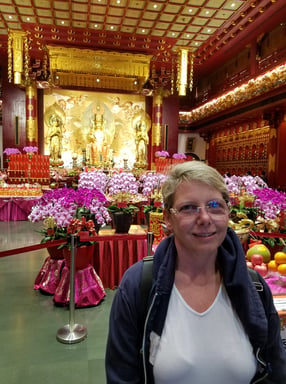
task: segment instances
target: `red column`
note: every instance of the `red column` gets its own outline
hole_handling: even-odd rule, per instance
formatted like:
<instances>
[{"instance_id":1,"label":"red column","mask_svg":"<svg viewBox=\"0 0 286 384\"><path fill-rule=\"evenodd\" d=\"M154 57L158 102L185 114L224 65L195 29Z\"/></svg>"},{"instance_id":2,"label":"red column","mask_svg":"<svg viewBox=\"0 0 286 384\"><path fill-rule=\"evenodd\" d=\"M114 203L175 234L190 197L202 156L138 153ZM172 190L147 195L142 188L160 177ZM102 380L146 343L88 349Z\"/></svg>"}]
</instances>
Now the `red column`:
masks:
<instances>
[{"instance_id":1,"label":"red column","mask_svg":"<svg viewBox=\"0 0 286 384\"><path fill-rule=\"evenodd\" d=\"M37 113L37 89L35 85L36 84L31 84L26 87L26 145L29 146L37 146L38 148L38 136Z\"/></svg>"},{"instance_id":2,"label":"red column","mask_svg":"<svg viewBox=\"0 0 286 384\"><path fill-rule=\"evenodd\" d=\"M155 169L155 152L158 151L162 150L162 144L163 146L162 139L162 115L163 97L161 93L157 91L156 91L153 97L152 121L152 138L151 159L151 169Z\"/></svg>"}]
</instances>

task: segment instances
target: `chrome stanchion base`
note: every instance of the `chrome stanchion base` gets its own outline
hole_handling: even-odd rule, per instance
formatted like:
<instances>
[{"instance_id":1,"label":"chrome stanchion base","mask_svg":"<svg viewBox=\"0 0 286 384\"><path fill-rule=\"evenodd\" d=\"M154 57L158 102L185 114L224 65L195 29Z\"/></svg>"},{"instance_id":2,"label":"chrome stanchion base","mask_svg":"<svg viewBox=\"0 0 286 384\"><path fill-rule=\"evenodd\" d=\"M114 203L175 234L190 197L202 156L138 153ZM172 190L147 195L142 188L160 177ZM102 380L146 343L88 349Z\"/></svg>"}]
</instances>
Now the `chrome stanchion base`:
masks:
<instances>
[{"instance_id":1,"label":"chrome stanchion base","mask_svg":"<svg viewBox=\"0 0 286 384\"><path fill-rule=\"evenodd\" d=\"M72 344L80 342L87 336L87 330L84 326L79 324L75 324L71 327L69 323L58 330L57 335L57 340L60 342L67 344Z\"/></svg>"}]
</instances>

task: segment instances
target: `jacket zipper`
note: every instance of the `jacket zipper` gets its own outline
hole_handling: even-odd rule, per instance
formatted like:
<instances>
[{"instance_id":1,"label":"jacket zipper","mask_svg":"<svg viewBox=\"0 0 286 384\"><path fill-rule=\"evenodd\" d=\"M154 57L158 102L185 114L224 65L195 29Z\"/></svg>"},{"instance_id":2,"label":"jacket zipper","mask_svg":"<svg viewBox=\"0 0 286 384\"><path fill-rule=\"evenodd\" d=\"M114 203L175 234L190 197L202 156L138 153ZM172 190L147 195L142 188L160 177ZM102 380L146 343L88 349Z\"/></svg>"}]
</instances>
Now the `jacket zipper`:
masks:
<instances>
[{"instance_id":1,"label":"jacket zipper","mask_svg":"<svg viewBox=\"0 0 286 384\"><path fill-rule=\"evenodd\" d=\"M142 354L143 362L144 380L144 384L147 384L147 373L145 353L145 347L146 333L146 329L148 321L150 314L151 311L155 301L158 294L156 292L155 295L154 295L150 306L148 310L144 325L144 329L142 343Z\"/></svg>"},{"instance_id":2,"label":"jacket zipper","mask_svg":"<svg viewBox=\"0 0 286 384\"><path fill-rule=\"evenodd\" d=\"M266 363L259 357L260 349L261 348L258 348L255 355L257 360L260 364L266 368ZM260 378L252 382L252 384L256 384L262 381L268 376L268 372L266 371L264 375Z\"/></svg>"}]
</instances>

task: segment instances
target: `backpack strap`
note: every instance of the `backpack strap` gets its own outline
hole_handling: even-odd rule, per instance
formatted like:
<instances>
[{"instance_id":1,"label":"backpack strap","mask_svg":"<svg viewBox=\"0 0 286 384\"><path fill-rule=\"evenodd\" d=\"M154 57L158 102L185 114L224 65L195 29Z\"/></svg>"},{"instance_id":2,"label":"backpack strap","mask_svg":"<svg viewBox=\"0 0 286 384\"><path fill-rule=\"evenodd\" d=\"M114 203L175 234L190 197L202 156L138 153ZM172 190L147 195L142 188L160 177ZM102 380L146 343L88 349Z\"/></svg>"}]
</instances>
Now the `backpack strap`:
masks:
<instances>
[{"instance_id":1,"label":"backpack strap","mask_svg":"<svg viewBox=\"0 0 286 384\"><path fill-rule=\"evenodd\" d=\"M153 255L151 256L147 256L143 258L143 265L141 281L141 301L142 319L145 319L145 315L147 314L147 309L148 299L150 291L152 285L153 271L153 262L154 258Z\"/></svg>"},{"instance_id":2,"label":"backpack strap","mask_svg":"<svg viewBox=\"0 0 286 384\"><path fill-rule=\"evenodd\" d=\"M250 268L248 268L248 272L256 289L260 294L261 298L262 296L262 294L261 294L263 291L264 290L263 285L260 281L258 276L258 272Z\"/></svg>"}]
</instances>

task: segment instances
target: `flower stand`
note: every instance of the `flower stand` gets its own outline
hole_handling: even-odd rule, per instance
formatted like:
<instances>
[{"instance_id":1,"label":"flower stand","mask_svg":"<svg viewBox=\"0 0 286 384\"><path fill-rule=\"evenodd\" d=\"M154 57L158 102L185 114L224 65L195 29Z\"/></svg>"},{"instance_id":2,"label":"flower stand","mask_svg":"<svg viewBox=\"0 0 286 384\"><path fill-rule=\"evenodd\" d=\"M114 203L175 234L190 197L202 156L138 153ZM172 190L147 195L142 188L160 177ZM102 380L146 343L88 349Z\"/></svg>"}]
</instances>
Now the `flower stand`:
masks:
<instances>
[{"instance_id":1,"label":"flower stand","mask_svg":"<svg viewBox=\"0 0 286 384\"><path fill-rule=\"evenodd\" d=\"M35 280L34 285L34 289L39 290L52 295L54 294L59 283L61 278L61 273L64 266L65 261L63 255L62 250L58 250L56 246L47 248L49 255L45 260Z\"/></svg>"},{"instance_id":2,"label":"flower stand","mask_svg":"<svg viewBox=\"0 0 286 384\"><path fill-rule=\"evenodd\" d=\"M94 249L94 245L79 247L77 249L75 261L75 279L74 283L75 291L75 296L74 301L76 307L96 306L101 302L106 295L103 285L92 264L91 266ZM58 305L68 305L70 298L70 253L66 247L65 249L65 255L66 261L61 274L61 278L54 295L53 302Z\"/></svg>"}]
</instances>

